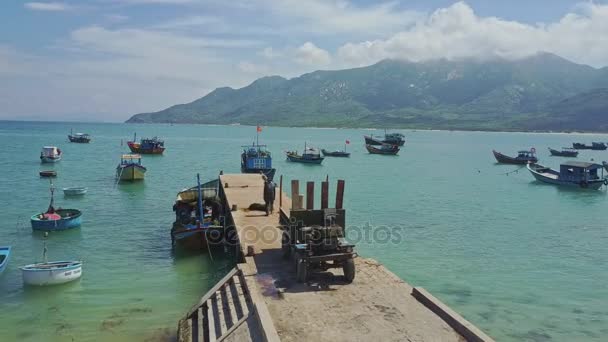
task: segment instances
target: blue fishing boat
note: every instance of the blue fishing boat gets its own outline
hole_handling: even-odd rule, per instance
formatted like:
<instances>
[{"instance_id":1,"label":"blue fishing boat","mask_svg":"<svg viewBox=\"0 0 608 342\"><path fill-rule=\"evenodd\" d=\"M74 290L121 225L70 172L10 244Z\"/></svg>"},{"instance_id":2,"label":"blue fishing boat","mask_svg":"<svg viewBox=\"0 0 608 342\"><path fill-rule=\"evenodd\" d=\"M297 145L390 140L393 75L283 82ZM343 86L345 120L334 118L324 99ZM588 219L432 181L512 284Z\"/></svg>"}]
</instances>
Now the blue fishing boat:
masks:
<instances>
[{"instance_id":1,"label":"blue fishing boat","mask_svg":"<svg viewBox=\"0 0 608 342\"><path fill-rule=\"evenodd\" d=\"M286 152L287 158L288 161L309 164L321 164L324 159L321 155L318 149L311 147L307 147L305 142L304 152L300 155L297 151L290 151Z\"/></svg>"},{"instance_id":2,"label":"blue fishing boat","mask_svg":"<svg viewBox=\"0 0 608 342\"><path fill-rule=\"evenodd\" d=\"M219 178L201 185L200 182L200 177L197 173L197 186L180 191L177 196L173 209L177 215L171 231L172 246L186 250L206 250L209 246L210 239L217 239L216 243L222 240L223 234L223 206L219 197Z\"/></svg>"},{"instance_id":3,"label":"blue fishing boat","mask_svg":"<svg viewBox=\"0 0 608 342\"><path fill-rule=\"evenodd\" d=\"M603 166L599 164L586 162L570 161L560 165L559 171L537 164L528 163L527 168L535 178L537 180L546 183L563 186L575 187L585 189L592 189L597 190L603 185L608 185L608 179L603 176ZM602 171L601 176L598 172L598 169Z\"/></svg>"},{"instance_id":4,"label":"blue fishing boat","mask_svg":"<svg viewBox=\"0 0 608 342\"><path fill-rule=\"evenodd\" d=\"M269 179L272 180L276 172L276 168L272 168L272 158L271 154L267 149L266 145L260 145L255 143L249 146L242 146L244 149L241 155L241 173L255 173L257 174L262 173Z\"/></svg>"},{"instance_id":5,"label":"blue fishing boat","mask_svg":"<svg viewBox=\"0 0 608 342\"><path fill-rule=\"evenodd\" d=\"M10 246L0 246L0 274L2 274L5 269L8 262L10 256L11 248Z\"/></svg>"},{"instance_id":6,"label":"blue fishing boat","mask_svg":"<svg viewBox=\"0 0 608 342\"><path fill-rule=\"evenodd\" d=\"M67 229L76 228L80 226L82 221L82 212L76 209L54 209L54 187L51 181L50 192L51 190L51 200L48 208L46 212L33 215L30 220L31 224L33 230L50 231L66 230Z\"/></svg>"}]
</instances>

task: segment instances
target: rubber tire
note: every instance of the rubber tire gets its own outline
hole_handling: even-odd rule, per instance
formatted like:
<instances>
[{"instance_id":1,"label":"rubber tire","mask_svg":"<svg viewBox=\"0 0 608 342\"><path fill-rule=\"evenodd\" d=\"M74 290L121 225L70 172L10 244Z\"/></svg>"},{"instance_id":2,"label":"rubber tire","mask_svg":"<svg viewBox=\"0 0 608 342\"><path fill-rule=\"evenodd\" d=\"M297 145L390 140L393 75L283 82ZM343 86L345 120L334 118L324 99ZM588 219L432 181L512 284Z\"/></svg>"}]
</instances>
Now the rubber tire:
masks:
<instances>
[{"instance_id":1,"label":"rubber tire","mask_svg":"<svg viewBox=\"0 0 608 342\"><path fill-rule=\"evenodd\" d=\"M308 264L304 262L302 262L301 258L298 258L296 264L297 264L296 271L296 278L297 282L301 283L305 283L308 279Z\"/></svg>"},{"instance_id":2,"label":"rubber tire","mask_svg":"<svg viewBox=\"0 0 608 342\"><path fill-rule=\"evenodd\" d=\"M289 243L289 239L288 234L287 232L283 231L282 236L282 255L283 259L289 259L291 252L291 247Z\"/></svg>"},{"instance_id":3,"label":"rubber tire","mask_svg":"<svg viewBox=\"0 0 608 342\"><path fill-rule=\"evenodd\" d=\"M346 282L350 283L354 280L356 272L355 267L354 259L347 259L343 264L343 271Z\"/></svg>"}]
</instances>

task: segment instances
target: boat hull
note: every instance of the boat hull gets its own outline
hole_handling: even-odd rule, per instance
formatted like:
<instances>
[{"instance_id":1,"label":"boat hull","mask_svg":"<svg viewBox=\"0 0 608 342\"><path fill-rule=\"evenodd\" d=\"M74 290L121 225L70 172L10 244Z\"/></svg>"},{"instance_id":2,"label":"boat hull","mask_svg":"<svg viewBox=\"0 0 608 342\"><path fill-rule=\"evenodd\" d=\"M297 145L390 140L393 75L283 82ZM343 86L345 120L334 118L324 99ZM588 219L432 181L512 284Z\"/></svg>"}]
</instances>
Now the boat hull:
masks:
<instances>
[{"instance_id":1,"label":"boat hull","mask_svg":"<svg viewBox=\"0 0 608 342\"><path fill-rule=\"evenodd\" d=\"M152 148L150 149L146 148L142 148L140 144L131 142L126 143L131 151L131 152L141 154L163 154L163 153L165 149L164 147Z\"/></svg>"},{"instance_id":2,"label":"boat hull","mask_svg":"<svg viewBox=\"0 0 608 342\"><path fill-rule=\"evenodd\" d=\"M147 169L141 165L135 164L130 165L118 165L117 170L116 177L121 181L132 181L143 180L145 176Z\"/></svg>"},{"instance_id":3,"label":"boat hull","mask_svg":"<svg viewBox=\"0 0 608 342\"><path fill-rule=\"evenodd\" d=\"M392 149L382 148L377 148L371 145L366 145L366 148L370 154L390 155L397 155L397 153L401 150L397 147L391 148Z\"/></svg>"},{"instance_id":4,"label":"boat hull","mask_svg":"<svg viewBox=\"0 0 608 342\"><path fill-rule=\"evenodd\" d=\"M70 229L80 227L82 222L82 214L79 210L73 209L59 209L55 212L60 215L62 218L58 220L45 220L40 218L43 213L38 214L31 216L31 225L33 230L48 231L57 231Z\"/></svg>"},{"instance_id":5,"label":"boat hull","mask_svg":"<svg viewBox=\"0 0 608 342\"><path fill-rule=\"evenodd\" d=\"M67 196L81 196L86 194L88 189L86 187L82 188L75 187L73 188L63 188L64 195Z\"/></svg>"},{"instance_id":6,"label":"boat hull","mask_svg":"<svg viewBox=\"0 0 608 342\"><path fill-rule=\"evenodd\" d=\"M68 138L70 142L75 143L90 143L91 139L89 138L74 136L68 135Z\"/></svg>"},{"instance_id":7,"label":"boat hull","mask_svg":"<svg viewBox=\"0 0 608 342\"><path fill-rule=\"evenodd\" d=\"M176 223L171 231L171 234L173 247L191 251L198 250L208 250L207 232L208 228L206 227L197 228L194 226L186 226Z\"/></svg>"},{"instance_id":8,"label":"boat hull","mask_svg":"<svg viewBox=\"0 0 608 342\"><path fill-rule=\"evenodd\" d=\"M535 163L539 160L536 158L515 158L508 156L496 151L493 151L494 156L498 163L506 164L523 165L530 163L528 162Z\"/></svg>"},{"instance_id":9,"label":"boat hull","mask_svg":"<svg viewBox=\"0 0 608 342\"><path fill-rule=\"evenodd\" d=\"M63 284L79 279L82 275L82 262L58 261L60 262L54 262L28 265L21 268L23 280L24 284L34 286L45 286Z\"/></svg>"},{"instance_id":10,"label":"boat hull","mask_svg":"<svg viewBox=\"0 0 608 342\"><path fill-rule=\"evenodd\" d=\"M39 173L40 177L56 177L58 172L50 170L45 170L47 171L40 171Z\"/></svg>"},{"instance_id":11,"label":"boat hull","mask_svg":"<svg viewBox=\"0 0 608 342\"><path fill-rule=\"evenodd\" d=\"M350 157L350 153L342 151L328 151L324 149L321 149L322 152L325 157Z\"/></svg>"},{"instance_id":12,"label":"boat hull","mask_svg":"<svg viewBox=\"0 0 608 342\"><path fill-rule=\"evenodd\" d=\"M556 150L549 148L549 150L552 156L568 157L572 157L573 158L577 157L579 152L577 151L562 151Z\"/></svg>"},{"instance_id":13,"label":"boat hull","mask_svg":"<svg viewBox=\"0 0 608 342\"><path fill-rule=\"evenodd\" d=\"M11 247L9 246L0 246L0 274L2 274L6 268L7 265L9 260L11 251Z\"/></svg>"},{"instance_id":14,"label":"boat hull","mask_svg":"<svg viewBox=\"0 0 608 342\"><path fill-rule=\"evenodd\" d=\"M61 155L59 155L55 157L43 156L40 157L41 163L55 163L61 161Z\"/></svg>"},{"instance_id":15,"label":"boat hull","mask_svg":"<svg viewBox=\"0 0 608 342\"><path fill-rule=\"evenodd\" d=\"M554 176L558 173L552 170L543 172L538 169L548 169L541 166L540 165L528 164L527 168L536 180L545 183L555 185L582 189L597 190L602 187L605 183L605 181L601 179L597 180L593 180L585 182L581 182L567 181Z\"/></svg>"},{"instance_id":16,"label":"boat hull","mask_svg":"<svg viewBox=\"0 0 608 342\"><path fill-rule=\"evenodd\" d=\"M314 159L304 158L301 156L294 155L288 154L287 156L287 160L291 162L294 162L306 164L313 164L317 165L321 164L324 159L323 157L316 158Z\"/></svg>"}]
</instances>

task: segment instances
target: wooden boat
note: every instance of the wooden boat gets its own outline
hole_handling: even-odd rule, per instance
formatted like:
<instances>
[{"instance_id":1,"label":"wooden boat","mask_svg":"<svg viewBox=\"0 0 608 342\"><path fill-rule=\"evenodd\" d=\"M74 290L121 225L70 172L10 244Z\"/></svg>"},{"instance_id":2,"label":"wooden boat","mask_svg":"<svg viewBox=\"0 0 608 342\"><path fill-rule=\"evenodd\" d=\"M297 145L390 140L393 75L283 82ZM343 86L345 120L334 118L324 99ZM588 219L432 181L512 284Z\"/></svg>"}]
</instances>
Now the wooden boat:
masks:
<instances>
[{"instance_id":1,"label":"wooden boat","mask_svg":"<svg viewBox=\"0 0 608 342\"><path fill-rule=\"evenodd\" d=\"M67 188L63 188L64 195L67 196L81 196L87 193L88 189L89 188L83 187L69 187Z\"/></svg>"},{"instance_id":2,"label":"wooden boat","mask_svg":"<svg viewBox=\"0 0 608 342\"><path fill-rule=\"evenodd\" d=\"M602 176L598 175L598 170L602 170L602 165L585 162L570 161L560 165L560 170L558 171L552 169L538 164L528 164L527 168L535 178L536 180L547 183L556 185L574 187L585 189L592 189L597 190L603 185L608 185L608 180Z\"/></svg>"},{"instance_id":3,"label":"wooden boat","mask_svg":"<svg viewBox=\"0 0 608 342\"><path fill-rule=\"evenodd\" d=\"M224 210L219 197L219 178L201 185L199 175L197 175L197 185L198 186L180 191L173 206L176 216L171 232L172 247L187 250L206 250L211 242L219 243L223 238L223 224Z\"/></svg>"},{"instance_id":4,"label":"wooden boat","mask_svg":"<svg viewBox=\"0 0 608 342\"><path fill-rule=\"evenodd\" d=\"M0 274L2 274L6 268L7 265L9 260L11 251L11 247L9 246L0 246Z\"/></svg>"},{"instance_id":5,"label":"wooden boat","mask_svg":"<svg viewBox=\"0 0 608 342\"><path fill-rule=\"evenodd\" d=\"M385 129L385 134L383 138L374 137L373 135L368 136L364 136L365 140L365 144L370 145L378 145L387 144L392 145L403 146L405 142L404 134L398 133L387 133Z\"/></svg>"},{"instance_id":6,"label":"wooden boat","mask_svg":"<svg viewBox=\"0 0 608 342\"><path fill-rule=\"evenodd\" d=\"M68 134L68 137L69 141L73 143L89 143L91 140L91 138L89 134L81 133L77 133L73 134L71 129L69 136Z\"/></svg>"},{"instance_id":7,"label":"wooden boat","mask_svg":"<svg viewBox=\"0 0 608 342\"><path fill-rule=\"evenodd\" d=\"M44 171L40 171L39 174L42 177L55 177L57 176L57 172L53 170L42 170Z\"/></svg>"},{"instance_id":8,"label":"wooden boat","mask_svg":"<svg viewBox=\"0 0 608 342\"><path fill-rule=\"evenodd\" d=\"M581 149L600 150L606 150L608 147L605 143L599 142L592 142L592 144L591 145L587 145L583 143L573 143L573 148L576 149Z\"/></svg>"},{"instance_id":9,"label":"wooden boat","mask_svg":"<svg viewBox=\"0 0 608 342\"><path fill-rule=\"evenodd\" d=\"M42 163L54 163L60 161L62 157L62 151L56 147L54 146L44 146L42 149L40 156L40 159Z\"/></svg>"},{"instance_id":10,"label":"wooden boat","mask_svg":"<svg viewBox=\"0 0 608 342\"><path fill-rule=\"evenodd\" d=\"M301 155L296 151L290 151L286 152L287 158L288 161L309 164L321 164L324 159L320 154L318 150L312 147L307 147L305 143L304 153Z\"/></svg>"},{"instance_id":11,"label":"wooden boat","mask_svg":"<svg viewBox=\"0 0 608 342\"><path fill-rule=\"evenodd\" d=\"M397 155L397 154L400 150L399 146L395 145L383 144L378 147L373 145L366 144L365 146L369 153L372 154L393 155Z\"/></svg>"},{"instance_id":12,"label":"wooden boat","mask_svg":"<svg viewBox=\"0 0 608 342\"><path fill-rule=\"evenodd\" d=\"M121 156L121 160L116 169L116 176L117 180L122 181L130 181L143 180L147 170L141 163L141 156L137 154L126 154Z\"/></svg>"},{"instance_id":13,"label":"wooden boat","mask_svg":"<svg viewBox=\"0 0 608 342\"><path fill-rule=\"evenodd\" d=\"M48 262L32 264L21 267L23 281L25 285L40 286L55 285L70 282L79 279L82 275L82 262L78 261L55 261L53 262Z\"/></svg>"},{"instance_id":14,"label":"wooden boat","mask_svg":"<svg viewBox=\"0 0 608 342\"><path fill-rule=\"evenodd\" d=\"M535 155L535 149L533 148L529 151L524 151L526 150L518 151L517 157L511 157L503 154L494 150L493 151L494 156L498 163L509 164L515 164L524 165L529 163L536 163L538 160Z\"/></svg>"},{"instance_id":15,"label":"wooden boat","mask_svg":"<svg viewBox=\"0 0 608 342\"><path fill-rule=\"evenodd\" d=\"M351 154L343 150L328 151L324 149L322 149L323 156L328 157L349 157L350 155Z\"/></svg>"},{"instance_id":16,"label":"wooden boat","mask_svg":"<svg viewBox=\"0 0 608 342\"><path fill-rule=\"evenodd\" d=\"M241 155L241 173L257 173L255 174L263 173L266 177L272 181L276 172L276 168L272 168L272 157L270 151L268 151L266 145L260 145L255 143L250 146L243 146L243 151Z\"/></svg>"},{"instance_id":17,"label":"wooden boat","mask_svg":"<svg viewBox=\"0 0 608 342\"><path fill-rule=\"evenodd\" d=\"M561 151L550 148L548 148L552 156L571 157L577 157L579 152L573 148L571 148L563 147Z\"/></svg>"},{"instance_id":18,"label":"wooden boat","mask_svg":"<svg viewBox=\"0 0 608 342\"><path fill-rule=\"evenodd\" d=\"M128 141L127 144L132 153L145 154L163 154L165 149L164 145L164 141L160 140L158 137L148 138L142 138L138 144L136 141L136 135L135 133L133 141Z\"/></svg>"},{"instance_id":19,"label":"wooden boat","mask_svg":"<svg viewBox=\"0 0 608 342\"><path fill-rule=\"evenodd\" d=\"M53 231L63 230L80 227L82 220L82 212L76 209L54 209L54 187L51 182L50 192L51 190L51 198L49 206L46 212L33 215L30 219L32 228L34 230Z\"/></svg>"}]
</instances>

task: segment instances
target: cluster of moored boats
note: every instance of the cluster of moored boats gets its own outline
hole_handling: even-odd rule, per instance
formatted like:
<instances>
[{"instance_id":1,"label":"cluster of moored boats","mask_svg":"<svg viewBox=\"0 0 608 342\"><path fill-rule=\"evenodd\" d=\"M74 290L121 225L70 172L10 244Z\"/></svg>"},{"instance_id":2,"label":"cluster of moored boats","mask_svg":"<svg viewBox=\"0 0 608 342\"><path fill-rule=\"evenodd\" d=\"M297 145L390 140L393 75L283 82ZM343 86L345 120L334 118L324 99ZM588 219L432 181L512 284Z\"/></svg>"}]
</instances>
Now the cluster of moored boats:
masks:
<instances>
[{"instance_id":1,"label":"cluster of moored boats","mask_svg":"<svg viewBox=\"0 0 608 342\"><path fill-rule=\"evenodd\" d=\"M597 190L603 186L608 186L608 176L603 175L605 170L608 175L608 162L605 161L601 164L593 162L567 161L561 164L559 170L555 170L538 163L538 159L536 155L536 151L533 147L532 149L518 151L517 156L514 157L503 154L494 150L493 154L498 163L526 165L526 167L536 180L546 183L555 185ZM607 150L607 144L600 142L594 142L590 145L575 142L571 148L565 147L559 150L548 148L551 156L576 158L579 154L579 150Z\"/></svg>"},{"instance_id":2,"label":"cluster of moored boats","mask_svg":"<svg viewBox=\"0 0 608 342\"><path fill-rule=\"evenodd\" d=\"M69 282L80 278L82 274L82 262L78 260L64 261L46 261L46 254L47 249L45 241L44 254L44 261L20 267L24 284L29 285L51 285ZM41 177L50 177L50 203L46 211L32 215L30 221L32 229L36 231L44 231L46 236L51 231L60 231L81 227L83 213L77 209L71 209L55 208L55 188L51 179L57 176L56 170L43 170L39 172ZM163 141L156 137L142 139L137 143L135 135L133 141L128 141L127 145L133 154L123 154L116 169L116 182L143 180L147 169L141 163L141 154L162 154L165 150ZM64 152L56 146L43 146L40 157L41 164L53 164L61 161ZM0 247L0 274L6 268L11 252L11 246ZM90 143L92 139L90 135L85 133L69 133L68 140L72 143ZM65 187L62 192L67 197L86 195L88 187Z\"/></svg>"}]
</instances>

